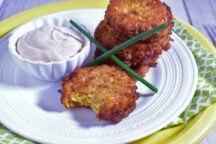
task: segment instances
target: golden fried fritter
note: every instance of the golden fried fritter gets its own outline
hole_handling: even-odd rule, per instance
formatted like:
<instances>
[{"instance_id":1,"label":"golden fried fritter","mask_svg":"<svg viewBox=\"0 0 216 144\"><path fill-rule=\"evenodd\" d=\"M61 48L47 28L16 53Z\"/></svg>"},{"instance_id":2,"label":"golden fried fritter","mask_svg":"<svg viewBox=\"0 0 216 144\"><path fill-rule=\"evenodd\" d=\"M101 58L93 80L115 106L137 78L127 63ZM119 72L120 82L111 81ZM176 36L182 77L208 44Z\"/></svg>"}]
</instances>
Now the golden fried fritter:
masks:
<instances>
[{"instance_id":1,"label":"golden fried fritter","mask_svg":"<svg viewBox=\"0 0 216 144\"><path fill-rule=\"evenodd\" d=\"M163 50L167 50L170 46L170 37L171 36L167 35L153 42L149 40L147 41L141 41L126 48L125 48L116 54L116 56L122 60L122 61L135 70L139 69L142 66L146 66L151 67L156 65L156 63L157 59L162 52ZM109 50L120 44L125 41L123 41L119 40L114 34L114 29L107 25L105 20L98 25L98 26L95 32L95 38L103 45ZM100 50L96 50L96 56L98 56L102 54ZM107 64L114 64L110 61L106 61Z\"/></svg>"},{"instance_id":2,"label":"golden fried fritter","mask_svg":"<svg viewBox=\"0 0 216 144\"><path fill-rule=\"evenodd\" d=\"M95 113L96 111L97 117L101 120L106 120L110 121L117 122L121 121L124 117L126 117L135 109L136 105L136 101L138 97L136 90L136 86L134 80L126 73L119 68L114 66L102 65L101 66L89 67L85 68L81 68L77 70L72 74L63 80L62 89L62 96L61 100L62 104L64 104L66 108L71 108L75 107L80 106L90 107Z\"/></svg>"},{"instance_id":3,"label":"golden fried fritter","mask_svg":"<svg viewBox=\"0 0 216 144\"><path fill-rule=\"evenodd\" d=\"M145 76L148 71L150 67L149 66L141 65L138 67L134 68L134 71L142 77L146 77Z\"/></svg>"},{"instance_id":4,"label":"golden fried fritter","mask_svg":"<svg viewBox=\"0 0 216 144\"><path fill-rule=\"evenodd\" d=\"M159 0L111 0L106 12L105 17L106 20L108 25L115 29L115 32L118 37L122 40L127 40L141 33L151 29L163 23L167 23L169 26L165 29L155 34L150 38L155 39L171 34L170 33L173 26L173 17L170 8L164 3L163 3Z\"/></svg>"}]
</instances>

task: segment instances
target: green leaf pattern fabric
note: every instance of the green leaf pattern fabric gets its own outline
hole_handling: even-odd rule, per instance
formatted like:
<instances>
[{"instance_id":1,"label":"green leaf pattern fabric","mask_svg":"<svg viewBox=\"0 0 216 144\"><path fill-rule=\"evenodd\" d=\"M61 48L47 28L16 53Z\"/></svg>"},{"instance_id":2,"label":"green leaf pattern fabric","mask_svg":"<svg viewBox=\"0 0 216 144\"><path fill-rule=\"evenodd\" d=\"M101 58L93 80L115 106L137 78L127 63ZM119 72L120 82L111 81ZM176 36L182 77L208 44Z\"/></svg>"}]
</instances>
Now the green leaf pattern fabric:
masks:
<instances>
[{"instance_id":1,"label":"green leaf pattern fabric","mask_svg":"<svg viewBox=\"0 0 216 144\"><path fill-rule=\"evenodd\" d=\"M198 69L198 83L196 91L193 98L191 102L184 112L172 123L168 126L173 125L175 125L186 122L188 120L205 108L210 105L216 102L216 54L210 52L201 45L177 20L175 20L175 26L173 30L187 45L189 47L193 54L197 63Z\"/></svg>"}]
</instances>

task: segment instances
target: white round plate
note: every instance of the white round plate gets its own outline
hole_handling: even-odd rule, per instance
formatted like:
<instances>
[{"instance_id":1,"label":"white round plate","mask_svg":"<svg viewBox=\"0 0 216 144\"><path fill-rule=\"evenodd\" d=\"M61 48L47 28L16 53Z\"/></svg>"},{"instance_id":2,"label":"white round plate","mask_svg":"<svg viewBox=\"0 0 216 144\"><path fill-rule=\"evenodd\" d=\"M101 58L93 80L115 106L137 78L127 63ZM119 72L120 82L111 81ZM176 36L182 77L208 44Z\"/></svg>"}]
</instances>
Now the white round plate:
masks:
<instances>
[{"instance_id":1,"label":"white round plate","mask_svg":"<svg viewBox=\"0 0 216 144\"><path fill-rule=\"evenodd\" d=\"M12 60L8 53L7 43L9 35L2 39L0 45L0 121L7 127L20 135L32 140L43 143L118 143L124 143L133 141L142 138L155 132L162 128L171 122L181 114L190 102L194 94L197 82L197 67L193 55L183 41L174 34L172 36L174 41L169 51L162 54L159 60L156 68L152 68L145 78L159 88L159 92L154 95L142 84L137 83L140 96L137 102L137 108L129 116L119 123L115 124L104 121L98 121L95 117L95 113L86 108L77 108L70 110L64 108L60 101L60 94L56 91L61 89L61 81L55 82L44 82L33 78L19 69ZM84 25L93 33L96 27L104 15L104 9L78 9L76 10L66 11L46 16L46 18L57 17L76 20L79 23Z\"/></svg>"}]
</instances>

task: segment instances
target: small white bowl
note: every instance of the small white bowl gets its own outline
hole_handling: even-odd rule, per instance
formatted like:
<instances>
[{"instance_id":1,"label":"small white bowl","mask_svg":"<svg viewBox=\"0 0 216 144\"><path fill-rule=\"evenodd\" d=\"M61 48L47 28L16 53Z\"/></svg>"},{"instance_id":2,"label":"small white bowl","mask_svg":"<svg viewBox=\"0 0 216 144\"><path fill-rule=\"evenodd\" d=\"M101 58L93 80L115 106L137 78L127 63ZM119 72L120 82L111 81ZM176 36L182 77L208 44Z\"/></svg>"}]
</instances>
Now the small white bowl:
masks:
<instances>
[{"instance_id":1,"label":"small white bowl","mask_svg":"<svg viewBox=\"0 0 216 144\"><path fill-rule=\"evenodd\" d=\"M30 22L19 27L15 30L14 31L9 39L9 43L8 48L9 46L9 51L14 61L17 65L19 67L25 72L30 75L38 79L46 81L54 81L61 80L64 76L68 75L72 72L77 68L81 67L81 66L84 62L88 56L90 52L90 42L86 37L82 35L82 36L84 40L84 45L82 49L75 55L67 59L60 61L46 62L42 62L32 61L24 58L20 56L16 50L16 45L18 38L31 31L44 25L45 24L53 24L59 26L64 26L75 29L70 25L69 20L65 20L59 19L55 18L57 19L40 19L33 21ZM88 31L84 26L81 27L83 27Z\"/></svg>"}]
</instances>

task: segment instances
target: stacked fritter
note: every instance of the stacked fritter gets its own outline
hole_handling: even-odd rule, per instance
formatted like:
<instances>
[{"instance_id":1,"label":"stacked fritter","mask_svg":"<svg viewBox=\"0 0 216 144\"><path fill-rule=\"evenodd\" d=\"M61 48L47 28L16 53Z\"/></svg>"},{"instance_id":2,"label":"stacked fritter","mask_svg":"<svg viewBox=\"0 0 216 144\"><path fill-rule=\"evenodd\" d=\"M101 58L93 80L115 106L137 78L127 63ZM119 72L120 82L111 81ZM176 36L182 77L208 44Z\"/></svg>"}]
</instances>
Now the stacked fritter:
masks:
<instances>
[{"instance_id":1,"label":"stacked fritter","mask_svg":"<svg viewBox=\"0 0 216 144\"><path fill-rule=\"evenodd\" d=\"M116 56L119 58L130 67L136 71L143 77L147 71L149 67L153 67L156 65L158 57L164 50L169 50L171 37L170 39L171 30L173 26L173 17L169 7L164 3L159 0L111 0L105 15L105 19L100 23L95 32L95 38L103 45L108 49L111 49L125 41L144 32L162 24L167 22L168 27L161 31L126 48L117 53ZM102 54L99 50L96 50L96 57ZM104 63L113 64L112 60L108 60Z\"/></svg>"}]
</instances>

